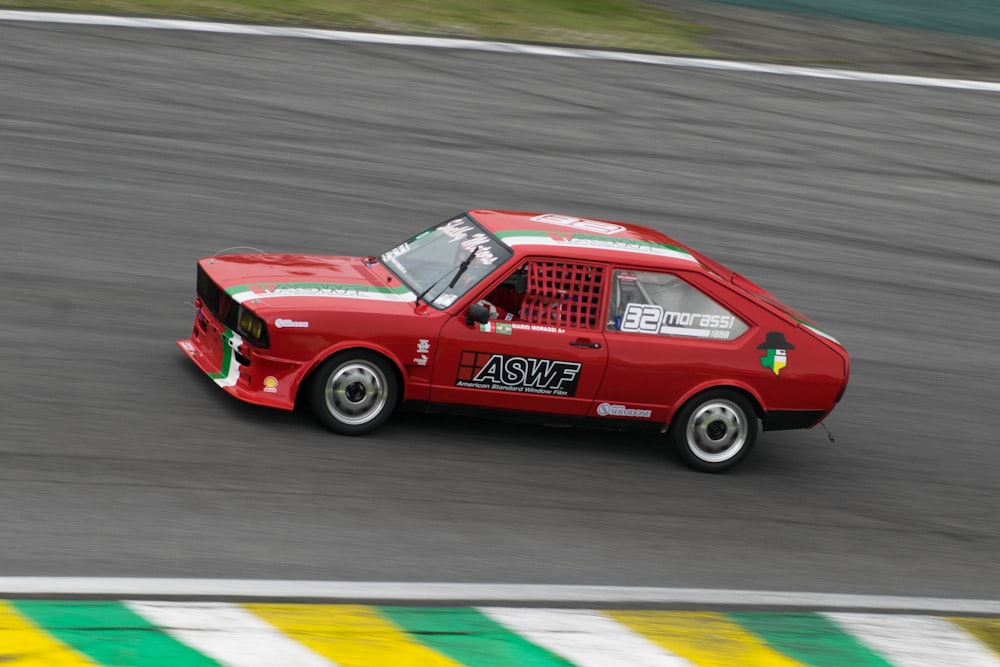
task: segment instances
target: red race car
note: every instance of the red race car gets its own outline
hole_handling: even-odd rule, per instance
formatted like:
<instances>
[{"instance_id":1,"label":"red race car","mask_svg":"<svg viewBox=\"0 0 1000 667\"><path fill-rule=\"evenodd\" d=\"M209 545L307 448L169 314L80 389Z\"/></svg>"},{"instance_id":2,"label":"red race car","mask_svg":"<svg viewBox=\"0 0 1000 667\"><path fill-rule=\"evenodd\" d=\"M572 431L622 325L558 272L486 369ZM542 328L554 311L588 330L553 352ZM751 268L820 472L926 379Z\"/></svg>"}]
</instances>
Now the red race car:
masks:
<instances>
[{"instance_id":1,"label":"red race car","mask_svg":"<svg viewBox=\"0 0 1000 667\"><path fill-rule=\"evenodd\" d=\"M292 410L298 398L308 402L323 423L338 434L359 435L377 428L398 408L491 415L524 420L664 432L686 463L698 470L717 472L732 468L751 451L760 430L810 428L824 419L844 394L849 374L849 355L837 341L750 280L655 230L631 224L553 214L476 210L443 221L377 256L357 257L285 254L246 254L205 257L198 262L196 312L192 336L177 343L183 351L225 391L249 403Z\"/></svg>"}]
</instances>

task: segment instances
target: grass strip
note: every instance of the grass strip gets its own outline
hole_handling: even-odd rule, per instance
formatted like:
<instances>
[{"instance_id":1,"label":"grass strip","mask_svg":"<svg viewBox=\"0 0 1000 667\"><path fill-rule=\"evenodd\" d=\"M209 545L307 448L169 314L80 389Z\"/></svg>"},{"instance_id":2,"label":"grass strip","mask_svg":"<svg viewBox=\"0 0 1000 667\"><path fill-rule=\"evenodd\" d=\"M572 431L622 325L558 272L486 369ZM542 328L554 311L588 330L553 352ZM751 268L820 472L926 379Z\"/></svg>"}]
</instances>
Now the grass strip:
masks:
<instances>
[{"instance_id":1,"label":"grass strip","mask_svg":"<svg viewBox=\"0 0 1000 667\"><path fill-rule=\"evenodd\" d=\"M26 0L0 1L0 8L13 9L99 13L136 16L199 19L472 38L695 54L710 53L699 42L710 28L683 20L663 9L637 0L437 0L433 2L410 0Z\"/></svg>"}]
</instances>

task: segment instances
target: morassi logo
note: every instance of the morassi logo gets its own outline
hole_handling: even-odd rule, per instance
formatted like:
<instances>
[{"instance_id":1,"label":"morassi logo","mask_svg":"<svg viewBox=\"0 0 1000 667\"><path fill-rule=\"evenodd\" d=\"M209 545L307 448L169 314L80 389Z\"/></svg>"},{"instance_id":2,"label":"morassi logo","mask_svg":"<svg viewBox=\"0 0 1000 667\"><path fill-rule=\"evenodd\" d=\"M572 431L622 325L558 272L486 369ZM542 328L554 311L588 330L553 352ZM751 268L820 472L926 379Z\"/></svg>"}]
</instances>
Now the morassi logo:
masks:
<instances>
[{"instance_id":1,"label":"morassi logo","mask_svg":"<svg viewBox=\"0 0 1000 667\"><path fill-rule=\"evenodd\" d=\"M582 364L576 362L498 354L463 351L455 386L470 388L568 397L575 396Z\"/></svg>"}]
</instances>

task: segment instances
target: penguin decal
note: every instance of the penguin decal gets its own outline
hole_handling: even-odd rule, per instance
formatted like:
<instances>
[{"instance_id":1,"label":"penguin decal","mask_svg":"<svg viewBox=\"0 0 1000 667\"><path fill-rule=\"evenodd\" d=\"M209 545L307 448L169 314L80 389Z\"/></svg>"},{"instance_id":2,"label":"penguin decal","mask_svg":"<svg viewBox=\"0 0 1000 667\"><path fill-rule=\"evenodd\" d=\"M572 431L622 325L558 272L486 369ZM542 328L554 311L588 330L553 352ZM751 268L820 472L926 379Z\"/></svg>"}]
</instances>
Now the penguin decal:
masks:
<instances>
[{"instance_id":1,"label":"penguin decal","mask_svg":"<svg viewBox=\"0 0 1000 667\"><path fill-rule=\"evenodd\" d=\"M787 351L794 349L794 345L786 341L782 332L768 332L766 336L766 340L757 347L758 350L765 350L765 354L760 358L761 364L764 368L769 368L777 377L781 370L787 366Z\"/></svg>"}]
</instances>

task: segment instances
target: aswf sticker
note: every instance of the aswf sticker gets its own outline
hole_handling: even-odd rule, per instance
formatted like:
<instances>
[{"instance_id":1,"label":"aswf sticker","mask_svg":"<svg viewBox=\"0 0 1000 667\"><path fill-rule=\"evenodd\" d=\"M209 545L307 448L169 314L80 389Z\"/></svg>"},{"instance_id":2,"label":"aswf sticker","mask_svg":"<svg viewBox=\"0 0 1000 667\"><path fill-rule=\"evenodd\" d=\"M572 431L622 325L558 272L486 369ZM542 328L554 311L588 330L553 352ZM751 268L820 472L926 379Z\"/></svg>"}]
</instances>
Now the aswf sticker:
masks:
<instances>
[{"instance_id":1,"label":"aswf sticker","mask_svg":"<svg viewBox=\"0 0 1000 667\"><path fill-rule=\"evenodd\" d=\"M575 396L582 364L577 362L479 352L463 351L455 384L460 387L567 397Z\"/></svg>"},{"instance_id":2,"label":"aswf sticker","mask_svg":"<svg viewBox=\"0 0 1000 667\"><path fill-rule=\"evenodd\" d=\"M769 368L777 377L781 370L787 366L787 351L794 349L794 345L786 341L782 332L768 332L764 343L758 345L757 350L765 350L765 354L760 358L761 364L764 368Z\"/></svg>"}]
</instances>

